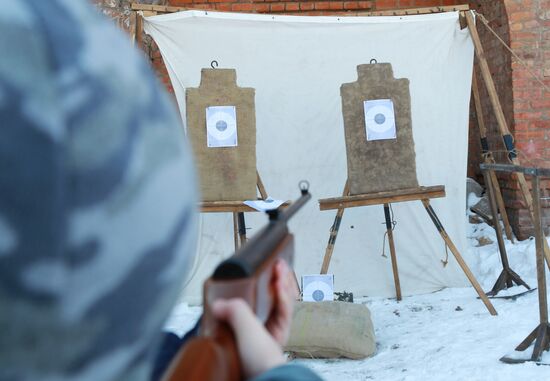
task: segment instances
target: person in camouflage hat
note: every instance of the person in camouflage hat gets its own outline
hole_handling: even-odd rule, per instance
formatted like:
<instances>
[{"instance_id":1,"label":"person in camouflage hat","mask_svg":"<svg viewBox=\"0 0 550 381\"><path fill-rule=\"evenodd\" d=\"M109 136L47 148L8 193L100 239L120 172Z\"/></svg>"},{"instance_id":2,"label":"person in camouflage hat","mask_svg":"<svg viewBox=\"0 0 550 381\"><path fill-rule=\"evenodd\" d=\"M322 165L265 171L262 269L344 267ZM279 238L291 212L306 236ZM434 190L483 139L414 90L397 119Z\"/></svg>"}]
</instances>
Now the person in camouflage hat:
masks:
<instances>
[{"instance_id":1,"label":"person in camouflage hat","mask_svg":"<svg viewBox=\"0 0 550 381\"><path fill-rule=\"evenodd\" d=\"M165 320L178 295L185 273L194 258L197 233L196 190L191 158L178 117L167 95L161 89L147 64L131 46L127 38L83 0L2 0L0 18L0 252L0 380L139 380L149 373L147 362Z\"/></svg>"},{"instance_id":2,"label":"person in camouflage hat","mask_svg":"<svg viewBox=\"0 0 550 381\"><path fill-rule=\"evenodd\" d=\"M173 105L154 77L147 63L131 46L127 38L83 0L1 0L0 27L0 247L0 381L80 381L125 380L139 381L148 379L164 322L178 295L195 255L197 235L197 190L190 152ZM310 371L300 366L282 366L282 350L241 301L219 301L218 316L236 327L237 338L250 344L248 364L263 373L257 380L320 380ZM281 328L289 328L288 309ZM270 351L276 361L263 361Z\"/></svg>"}]
</instances>

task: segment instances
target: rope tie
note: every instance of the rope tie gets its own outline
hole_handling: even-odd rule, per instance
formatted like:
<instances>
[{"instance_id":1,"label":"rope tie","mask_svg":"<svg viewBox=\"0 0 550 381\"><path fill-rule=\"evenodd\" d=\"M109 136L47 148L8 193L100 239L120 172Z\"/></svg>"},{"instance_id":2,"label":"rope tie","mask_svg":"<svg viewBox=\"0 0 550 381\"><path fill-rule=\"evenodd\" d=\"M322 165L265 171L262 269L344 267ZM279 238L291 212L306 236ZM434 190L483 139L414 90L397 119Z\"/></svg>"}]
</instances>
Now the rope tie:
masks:
<instances>
[{"instance_id":1,"label":"rope tie","mask_svg":"<svg viewBox=\"0 0 550 381\"><path fill-rule=\"evenodd\" d=\"M445 268L447 266L449 257L448 248L448 246L446 242L445 243L445 249L446 255L445 260L439 260L442 262L442 266Z\"/></svg>"},{"instance_id":2,"label":"rope tie","mask_svg":"<svg viewBox=\"0 0 550 381\"><path fill-rule=\"evenodd\" d=\"M518 62L524 66L534 79L535 79L539 82L546 91L550 92L550 89L536 73L529 68L528 64L517 55L511 48L496 32L493 28L489 26L489 23L485 16L475 11L474 12L476 15L482 22L485 26L498 40L513 56Z\"/></svg>"}]
</instances>

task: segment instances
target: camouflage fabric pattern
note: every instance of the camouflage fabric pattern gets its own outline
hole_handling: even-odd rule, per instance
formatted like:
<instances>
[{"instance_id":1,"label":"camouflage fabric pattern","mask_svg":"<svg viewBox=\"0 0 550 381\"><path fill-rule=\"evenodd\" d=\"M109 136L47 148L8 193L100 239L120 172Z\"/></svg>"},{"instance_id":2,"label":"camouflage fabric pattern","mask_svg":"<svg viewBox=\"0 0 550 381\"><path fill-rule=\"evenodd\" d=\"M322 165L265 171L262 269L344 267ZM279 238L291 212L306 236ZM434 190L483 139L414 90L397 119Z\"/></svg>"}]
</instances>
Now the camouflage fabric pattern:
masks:
<instances>
[{"instance_id":1,"label":"camouflage fabric pattern","mask_svg":"<svg viewBox=\"0 0 550 381\"><path fill-rule=\"evenodd\" d=\"M165 319L177 297L187 269L191 267L196 245L196 192L191 160L175 108L156 82L146 62L130 44L129 38L104 19L85 0L0 0L0 163L0 380L60 380L142 380L148 377L150 359Z\"/></svg>"}]
</instances>

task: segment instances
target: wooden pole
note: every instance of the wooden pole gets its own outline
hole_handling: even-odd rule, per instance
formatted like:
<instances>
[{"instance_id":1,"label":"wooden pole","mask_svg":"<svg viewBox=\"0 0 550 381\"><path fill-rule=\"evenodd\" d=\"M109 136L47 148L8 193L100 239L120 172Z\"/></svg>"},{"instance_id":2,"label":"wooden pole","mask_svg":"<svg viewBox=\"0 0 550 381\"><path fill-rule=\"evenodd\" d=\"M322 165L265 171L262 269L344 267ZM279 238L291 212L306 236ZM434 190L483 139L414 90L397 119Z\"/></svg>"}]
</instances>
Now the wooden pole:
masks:
<instances>
[{"instance_id":1,"label":"wooden pole","mask_svg":"<svg viewBox=\"0 0 550 381\"><path fill-rule=\"evenodd\" d=\"M445 230L430 204L429 199L423 199L422 202L428 214L429 215L441 236L449 248L468 279L489 311L491 315L498 315L492 304L481 288L475 277L469 268L452 241Z\"/></svg>"},{"instance_id":2,"label":"wooden pole","mask_svg":"<svg viewBox=\"0 0 550 381\"><path fill-rule=\"evenodd\" d=\"M396 298L399 302L402 300L398 270L394 241L393 236L393 226L391 218L389 204L385 203L384 206L384 210L386 225L387 231L386 229L389 244L391 260L393 276L395 285L396 293Z\"/></svg>"},{"instance_id":3,"label":"wooden pole","mask_svg":"<svg viewBox=\"0 0 550 381\"><path fill-rule=\"evenodd\" d=\"M239 236L238 219L238 215L237 211L232 213L233 217L233 227L234 245L236 251L239 247Z\"/></svg>"},{"instance_id":4,"label":"wooden pole","mask_svg":"<svg viewBox=\"0 0 550 381\"><path fill-rule=\"evenodd\" d=\"M257 177L257 186L258 190L260 193L261 197L263 200L267 199L268 196L265 188L258 171L256 169Z\"/></svg>"},{"instance_id":5,"label":"wooden pole","mask_svg":"<svg viewBox=\"0 0 550 381\"><path fill-rule=\"evenodd\" d=\"M493 216L493 226L495 230L497 237L497 241L501 258L502 264L505 270L509 270L509 264L506 252L505 244L503 239L502 232L500 225L495 197L495 193L494 189L490 184L490 173L495 172L491 170L486 170L488 171L484 171L484 176L487 183L487 186L489 202ZM511 281L509 287L512 287Z\"/></svg>"},{"instance_id":6,"label":"wooden pole","mask_svg":"<svg viewBox=\"0 0 550 381\"><path fill-rule=\"evenodd\" d=\"M136 27L135 38L136 44L138 48L143 49L143 17L140 13L136 12Z\"/></svg>"},{"instance_id":7,"label":"wooden pole","mask_svg":"<svg viewBox=\"0 0 550 381\"><path fill-rule=\"evenodd\" d=\"M545 238L542 226L540 202L540 182L538 176L534 176L532 184L533 191L535 220L535 231L536 253L537 276L538 288L540 320L541 324L548 324L548 311L547 300L546 283L544 261L543 253L544 251L543 241L545 241Z\"/></svg>"},{"instance_id":8,"label":"wooden pole","mask_svg":"<svg viewBox=\"0 0 550 381\"><path fill-rule=\"evenodd\" d=\"M344 212L345 208L338 208L337 211L334 222L330 230L330 234L325 253L321 270L320 274L327 274L334 248L340 225ZM344 187L343 196L349 195L349 182L347 179Z\"/></svg>"},{"instance_id":9,"label":"wooden pole","mask_svg":"<svg viewBox=\"0 0 550 381\"><path fill-rule=\"evenodd\" d=\"M480 66L481 72L496 117L498 126L505 145L509 151L508 159L515 165L521 165L514 151L510 149L513 144L513 140L509 130L507 124L488 65L480 38L477 31L474 19L470 11L465 12L467 22L475 48L475 52ZM535 219L533 208L533 202L524 173L518 172L516 174L520 188L531 217L533 224ZM546 240L544 240L544 252L548 268L550 269L550 248Z\"/></svg>"},{"instance_id":10,"label":"wooden pole","mask_svg":"<svg viewBox=\"0 0 550 381\"><path fill-rule=\"evenodd\" d=\"M131 11L130 16L130 25L129 23L130 28L130 32L132 45L136 45L137 24L136 19L137 21L137 12L135 11Z\"/></svg>"},{"instance_id":11,"label":"wooden pole","mask_svg":"<svg viewBox=\"0 0 550 381\"><path fill-rule=\"evenodd\" d=\"M487 133L484 121L481 101L477 79L476 71L474 66L472 81L472 89L476 113L480 135L482 148L482 158L485 163L494 163L494 158L491 152L488 148L487 137ZM508 217L507 212L498 180L494 171L489 171L489 180L493 187L497 205L504 224L505 232L507 237L513 244L514 238Z\"/></svg>"}]
</instances>

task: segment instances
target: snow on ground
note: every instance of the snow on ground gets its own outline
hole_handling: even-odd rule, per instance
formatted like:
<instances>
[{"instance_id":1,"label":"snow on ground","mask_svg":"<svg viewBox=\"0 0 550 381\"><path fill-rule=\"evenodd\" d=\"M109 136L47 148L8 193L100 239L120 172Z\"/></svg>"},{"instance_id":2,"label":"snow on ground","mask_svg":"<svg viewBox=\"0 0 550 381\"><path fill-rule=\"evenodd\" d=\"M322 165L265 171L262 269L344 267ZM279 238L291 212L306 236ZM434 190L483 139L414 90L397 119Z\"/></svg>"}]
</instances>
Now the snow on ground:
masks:
<instances>
[{"instance_id":1,"label":"snow on ground","mask_svg":"<svg viewBox=\"0 0 550 381\"><path fill-rule=\"evenodd\" d=\"M537 290L513 300L503 299L491 299L499 315L495 317L490 315L472 287L445 289L435 293L406 297L401 302L391 299L369 297L355 301L367 305L371 311L377 342L377 351L372 357L364 360L321 359L295 360L315 370L327 381L365 380L408 381L442 380L449 381L513 381L550 380L550 367L529 362L511 365L498 361L502 356L513 354L515 348L539 323L538 297ZM468 225L469 248L465 258L484 290L489 292L502 269L494 229L482 223ZM537 287L535 259L535 243L532 239L513 243L506 240L506 247L511 268L517 273L533 288ZM191 307L181 303L175 309L166 327L180 334L191 328L201 311L200 307ZM514 294L524 291L524 287L515 287L498 295ZM550 365L550 352L544 352L543 362ZM479 247L479 240L488 239L493 243ZM533 352L531 348L524 352L528 356Z\"/></svg>"}]
</instances>

